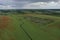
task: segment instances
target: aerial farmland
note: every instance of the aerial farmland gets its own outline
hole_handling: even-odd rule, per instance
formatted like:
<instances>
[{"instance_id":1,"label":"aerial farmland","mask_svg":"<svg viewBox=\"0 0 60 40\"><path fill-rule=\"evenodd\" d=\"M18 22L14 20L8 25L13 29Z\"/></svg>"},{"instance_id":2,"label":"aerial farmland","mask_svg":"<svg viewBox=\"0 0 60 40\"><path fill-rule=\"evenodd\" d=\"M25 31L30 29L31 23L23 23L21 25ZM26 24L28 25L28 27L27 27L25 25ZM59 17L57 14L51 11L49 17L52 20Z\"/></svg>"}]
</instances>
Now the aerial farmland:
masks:
<instances>
[{"instance_id":1,"label":"aerial farmland","mask_svg":"<svg viewBox=\"0 0 60 40\"><path fill-rule=\"evenodd\" d=\"M60 12L58 12L57 10L58 10L58 9L57 10L56 9L55 10L51 9L51 10L46 10L45 8L44 10L37 10L37 9L31 10L31 9L27 10L26 9L25 10L0 10L0 40L60 40ZM60 11L60 10L59 10ZM57 11L57 12L56 12Z\"/></svg>"}]
</instances>

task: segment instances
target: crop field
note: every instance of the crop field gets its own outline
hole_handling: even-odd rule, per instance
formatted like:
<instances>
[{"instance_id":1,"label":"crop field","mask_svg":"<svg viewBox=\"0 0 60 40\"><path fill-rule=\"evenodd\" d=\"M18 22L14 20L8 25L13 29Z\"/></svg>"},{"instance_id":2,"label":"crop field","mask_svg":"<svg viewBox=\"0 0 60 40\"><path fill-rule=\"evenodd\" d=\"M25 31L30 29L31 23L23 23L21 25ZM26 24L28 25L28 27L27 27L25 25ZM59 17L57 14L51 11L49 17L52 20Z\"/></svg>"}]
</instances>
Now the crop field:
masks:
<instances>
[{"instance_id":1,"label":"crop field","mask_svg":"<svg viewBox=\"0 0 60 40\"><path fill-rule=\"evenodd\" d=\"M60 40L60 17L58 16L47 15L39 14L16 14L18 15L14 14L10 14L8 15L0 15L0 40Z\"/></svg>"}]
</instances>

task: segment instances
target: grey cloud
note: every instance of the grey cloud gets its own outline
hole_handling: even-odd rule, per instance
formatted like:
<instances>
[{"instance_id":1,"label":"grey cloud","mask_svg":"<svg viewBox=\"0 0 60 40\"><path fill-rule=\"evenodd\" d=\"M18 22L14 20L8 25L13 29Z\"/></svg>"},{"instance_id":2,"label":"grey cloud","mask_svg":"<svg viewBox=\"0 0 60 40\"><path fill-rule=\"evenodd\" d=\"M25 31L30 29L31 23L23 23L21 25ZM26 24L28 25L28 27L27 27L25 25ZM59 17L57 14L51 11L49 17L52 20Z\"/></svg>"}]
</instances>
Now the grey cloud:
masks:
<instances>
[{"instance_id":1,"label":"grey cloud","mask_svg":"<svg viewBox=\"0 0 60 40\"><path fill-rule=\"evenodd\" d=\"M55 1L55 2L59 0L30 0L34 2L40 2L38 1L43 2Z\"/></svg>"},{"instance_id":2,"label":"grey cloud","mask_svg":"<svg viewBox=\"0 0 60 40\"><path fill-rule=\"evenodd\" d=\"M11 5L15 5L15 7L22 7L27 4L37 2L48 2L53 1L57 2L59 0L12 0L15 2Z\"/></svg>"},{"instance_id":3,"label":"grey cloud","mask_svg":"<svg viewBox=\"0 0 60 40\"><path fill-rule=\"evenodd\" d=\"M1 0L0 1L0 5L6 6L7 5L11 5L9 6L13 7L17 9L21 9L21 8L25 6L23 5L25 5L36 2L49 2L53 1L56 2L60 0L3 0L5 1ZM33 4L33 6L34 6L34 5Z\"/></svg>"},{"instance_id":4,"label":"grey cloud","mask_svg":"<svg viewBox=\"0 0 60 40\"><path fill-rule=\"evenodd\" d=\"M0 3L0 5L5 5L2 3Z\"/></svg>"},{"instance_id":5,"label":"grey cloud","mask_svg":"<svg viewBox=\"0 0 60 40\"><path fill-rule=\"evenodd\" d=\"M25 1L36 2L44 2L55 1L56 2L60 0L13 0L16 1Z\"/></svg>"},{"instance_id":6,"label":"grey cloud","mask_svg":"<svg viewBox=\"0 0 60 40\"><path fill-rule=\"evenodd\" d=\"M20 8L21 8L25 5L30 3L39 2L49 2L53 1L56 2L60 0L13 0L15 1L14 5L16 6L13 7ZM27 4L27 2L28 2L28 3Z\"/></svg>"}]
</instances>

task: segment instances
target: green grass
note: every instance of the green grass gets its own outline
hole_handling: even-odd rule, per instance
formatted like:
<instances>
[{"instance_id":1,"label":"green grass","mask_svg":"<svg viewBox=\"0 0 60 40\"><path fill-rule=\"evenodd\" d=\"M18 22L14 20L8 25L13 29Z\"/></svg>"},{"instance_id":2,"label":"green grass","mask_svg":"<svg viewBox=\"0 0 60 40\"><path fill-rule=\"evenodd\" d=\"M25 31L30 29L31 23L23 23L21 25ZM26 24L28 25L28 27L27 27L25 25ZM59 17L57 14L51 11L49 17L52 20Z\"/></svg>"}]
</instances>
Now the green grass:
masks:
<instances>
[{"instance_id":1,"label":"green grass","mask_svg":"<svg viewBox=\"0 0 60 40\"><path fill-rule=\"evenodd\" d=\"M0 29L0 32L2 32L2 36L0 37L0 40L31 40L32 37L32 40L60 40L60 17L56 17L56 16L49 16L49 15L25 14L25 15L20 14L20 15L8 15L9 17L11 17L12 20L12 22L10 23L10 25L8 25L8 28L5 29L3 30ZM38 23L35 23L30 20L29 20L23 17L28 17L28 16L31 16L32 17L42 18L42 19L51 19L51 20L54 20L54 22L45 25L44 24L40 25L41 23L39 24ZM12 26L11 30L9 29L9 27L11 27ZM11 37L12 39L10 39ZM12 30L12 31L11 31ZM31 37L31 38L30 37Z\"/></svg>"}]
</instances>

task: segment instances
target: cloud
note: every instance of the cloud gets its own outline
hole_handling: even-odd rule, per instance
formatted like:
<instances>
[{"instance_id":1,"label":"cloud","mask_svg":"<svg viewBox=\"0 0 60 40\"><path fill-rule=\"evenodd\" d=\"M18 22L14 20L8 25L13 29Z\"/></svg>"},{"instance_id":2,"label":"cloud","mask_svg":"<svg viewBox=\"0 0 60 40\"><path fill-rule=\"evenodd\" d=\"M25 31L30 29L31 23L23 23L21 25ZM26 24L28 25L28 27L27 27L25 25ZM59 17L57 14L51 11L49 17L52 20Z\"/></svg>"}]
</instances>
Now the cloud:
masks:
<instances>
[{"instance_id":1,"label":"cloud","mask_svg":"<svg viewBox=\"0 0 60 40\"><path fill-rule=\"evenodd\" d=\"M16 1L25 1L36 2L44 2L55 1L55 2L60 0L13 0Z\"/></svg>"},{"instance_id":2,"label":"cloud","mask_svg":"<svg viewBox=\"0 0 60 40\"><path fill-rule=\"evenodd\" d=\"M17 9L21 9L24 5L28 3L27 1L22 1L10 0L0 0L0 9L14 9L14 8ZM9 7L10 7L11 8L9 8Z\"/></svg>"},{"instance_id":3,"label":"cloud","mask_svg":"<svg viewBox=\"0 0 60 40\"><path fill-rule=\"evenodd\" d=\"M59 9L60 7L60 1L58 2L50 1L52 2L38 2L26 4L23 8L26 9Z\"/></svg>"},{"instance_id":4,"label":"cloud","mask_svg":"<svg viewBox=\"0 0 60 40\"><path fill-rule=\"evenodd\" d=\"M0 9L16 9L10 5L3 6L5 5L0 5Z\"/></svg>"},{"instance_id":5,"label":"cloud","mask_svg":"<svg viewBox=\"0 0 60 40\"><path fill-rule=\"evenodd\" d=\"M55 8L56 10L58 8L59 10L60 6L60 1L58 0L0 0L0 9L46 9L44 8L49 9Z\"/></svg>"}]
</instances>

